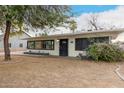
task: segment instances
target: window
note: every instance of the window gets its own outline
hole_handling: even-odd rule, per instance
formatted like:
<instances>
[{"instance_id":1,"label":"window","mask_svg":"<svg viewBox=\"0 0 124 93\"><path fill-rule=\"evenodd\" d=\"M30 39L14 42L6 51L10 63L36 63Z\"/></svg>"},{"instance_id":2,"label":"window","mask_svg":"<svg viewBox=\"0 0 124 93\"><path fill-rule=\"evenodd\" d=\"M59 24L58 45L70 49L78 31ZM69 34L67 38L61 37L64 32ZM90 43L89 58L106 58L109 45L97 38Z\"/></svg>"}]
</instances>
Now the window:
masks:
<instances>
[{"instance_id":1,"label":"window","mask_svg":"<svg viewBox=\"0 0 124 93\"><path fill-rule=\"evenodd\" d=\"M75 50L85 50L90 44L89 40L86 38L79 38L75 40Z\"/></svg>"},{"instance_id":2,"label":"window","mask_svg":"<svg viewBox=\"0 0 124 93\"><path fill-rule=\"evenodd\" d=\"M41 45L41 41L35 41L35 49L41 49L42 48Z\"/></svg>"},{"instance_id":3,"label":"window","mask_svg":"<svg viewBox=\"0 0 124 93\"><path fill-rule=\"evenodd\" d=\"M49 50L53 50L54 48L54 40L44 40L40 41L41 40L37 41L28 41L27 45L28 43L27 48L30 49L36 49Z\"/></svg>"},{"instance_id":4,"label":"window","mask_svg":"<svg viewBox=\"0 0 124 93\"><path fill-rule=\"evenodd\" d=\"M9 43L9 47L11 48L11 43Z\"/></svg>"},{"instance_id":5,"label":"window","mask_svg":"<svg viewBox=\"0 0 124 93\"><path fill-rule=\"evenodd\" d=\"M23 44L21 43L20 42L19 47L23 47Z\"/></svg>"},{"instance_id":6,"label":"window","mask_svg":"<svg viewBox=\"0 0 124 93\"><path fill-rule=\"evenodd\" d=\"M43 49L49 50L53 50L54 48L54 41L52 40L45 40L47 41L43 41Z\"/></svg>"},{"instance_id":7,"label":"window","mask_svg":"<svg viewBox=\"0 0 124 93\"><path fill-rule=\"evenodd\" d=\"M27 44L27 48L30 49L35 49L35 41L28 41Z\"/></svg>"},{"instance_id":8,"label":"window","mask_svg":"<svg viewBox=\"0 0 124 93\"><path fill-rule=\"evenodd\" d=\"M109 43L109 37L96 37L94 38L96 43Z\"/></svg>"},{"instance_id":9,"label":"window","mask_svg":"<svg viewBox=\"0 0 124 93\"><path fill-rule=\"evenodd\" d=\"M84 49L88 48L89 45L96 43L109 43L109 37L94 37L92 38L79 38L75 39L75 50L86 50Z\"/></svg>"}]
</instances>

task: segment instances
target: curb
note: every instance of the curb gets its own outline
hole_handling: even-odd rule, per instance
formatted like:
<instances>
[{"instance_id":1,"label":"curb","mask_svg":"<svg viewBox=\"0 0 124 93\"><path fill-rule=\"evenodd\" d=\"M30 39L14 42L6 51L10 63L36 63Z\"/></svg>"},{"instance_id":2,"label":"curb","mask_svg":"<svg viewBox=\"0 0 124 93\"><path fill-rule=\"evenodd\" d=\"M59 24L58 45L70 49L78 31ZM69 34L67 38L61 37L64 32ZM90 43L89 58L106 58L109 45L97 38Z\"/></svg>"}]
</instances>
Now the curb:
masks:
<instances>
[{"instance_id":1,"label":"curb","mask_svg":"<svg viewBox=\"0 0 124 93\"><path fill-rule=\"evenodd\" d=\"M119 64L115 70L115 72L120 79L124 81L124 77L119 73L120 67L120 66Z\"/></svg>"}]
</instances>

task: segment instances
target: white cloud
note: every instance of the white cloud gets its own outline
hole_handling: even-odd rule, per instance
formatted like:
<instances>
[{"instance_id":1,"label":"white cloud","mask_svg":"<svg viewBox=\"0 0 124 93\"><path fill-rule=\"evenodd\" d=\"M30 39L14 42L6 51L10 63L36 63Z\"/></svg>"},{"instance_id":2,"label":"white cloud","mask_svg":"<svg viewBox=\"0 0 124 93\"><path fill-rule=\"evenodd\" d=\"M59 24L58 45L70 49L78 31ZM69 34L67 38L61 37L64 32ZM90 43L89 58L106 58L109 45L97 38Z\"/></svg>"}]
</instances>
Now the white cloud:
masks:
<instances>
[{"instance_id":1,"label":"white cloud","mask_svg":"<svg viewBox=\"0 0 124 93\"><path fill-rule=\"evenodd\" d=\"M116 9L105 11L99 13L95 13L99 15L98 20L99 24L103 25L104 27L108 28L112 26L116 26L116 28L124 28L124 13L123 15L124 11L124 6L118 6ZM85 29L89 28L88 27L87 20L89 14L92 14L90 13L86 13L84 14L84 13L80 15L80 16L76 18L76 21L78 25L78 30Z\"/></svg>"},{"instance_id":2,"label":"white cloud","mask_svg":"<svg viewBox=\"0 0 124 93\"><path fill-rule=\"evenodd\" d=\"M107 25L107 23L110 24L114 25L118 28L124 28L124 15L123 17L124 10L124 6L120 6L118 7L114 10L105 11L102 13L100 13L100 21L102 21L106 23Z\"/></svg>"}]
</instances>

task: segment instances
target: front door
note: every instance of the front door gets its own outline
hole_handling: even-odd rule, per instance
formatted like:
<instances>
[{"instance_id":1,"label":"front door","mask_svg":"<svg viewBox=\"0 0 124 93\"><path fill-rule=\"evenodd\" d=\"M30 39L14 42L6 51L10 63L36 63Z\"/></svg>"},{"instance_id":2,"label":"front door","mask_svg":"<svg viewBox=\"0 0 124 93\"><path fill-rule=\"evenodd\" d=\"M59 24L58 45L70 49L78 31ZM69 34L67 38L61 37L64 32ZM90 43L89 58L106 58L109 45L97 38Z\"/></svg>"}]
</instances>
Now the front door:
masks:
<instances>
[{"instance_id":1,"label":"front door","mask_svg":"<svg viewBox=\"0 0 124 93\"><path fill-rule=\"evenodd\" d=\"M62 56L68 56L68 39L60 39L59 48L59 55Z\"/></svg>"}]
</instances>

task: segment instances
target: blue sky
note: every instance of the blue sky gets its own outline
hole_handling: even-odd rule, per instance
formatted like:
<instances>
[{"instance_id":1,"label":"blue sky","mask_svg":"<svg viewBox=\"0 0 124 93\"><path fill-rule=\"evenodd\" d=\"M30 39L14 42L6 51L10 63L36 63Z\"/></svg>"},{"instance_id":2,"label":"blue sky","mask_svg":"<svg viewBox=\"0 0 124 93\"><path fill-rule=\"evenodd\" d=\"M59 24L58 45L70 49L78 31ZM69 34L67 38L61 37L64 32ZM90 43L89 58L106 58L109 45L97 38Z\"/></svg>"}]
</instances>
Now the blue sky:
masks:
<instances>
[{"instance_id":1,"label":"blue sky","mask_svg":"<svg viewBox=\"0 0 124 93\"><path fill-rule=\"evenodd\" d=\"M77 15L79 15L83 13L88 13L93 12L91 13L101 12L109 10L112 10L116 8L117 7L119 6L115 5L72 5L71 8L73 13Z\"/></svg>"}]
</instances>

